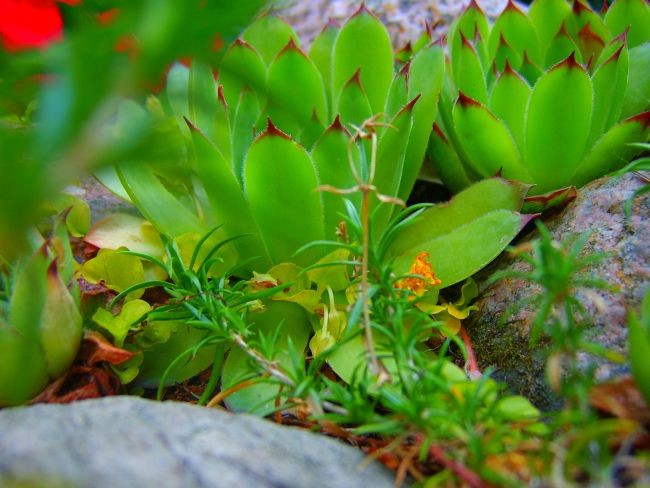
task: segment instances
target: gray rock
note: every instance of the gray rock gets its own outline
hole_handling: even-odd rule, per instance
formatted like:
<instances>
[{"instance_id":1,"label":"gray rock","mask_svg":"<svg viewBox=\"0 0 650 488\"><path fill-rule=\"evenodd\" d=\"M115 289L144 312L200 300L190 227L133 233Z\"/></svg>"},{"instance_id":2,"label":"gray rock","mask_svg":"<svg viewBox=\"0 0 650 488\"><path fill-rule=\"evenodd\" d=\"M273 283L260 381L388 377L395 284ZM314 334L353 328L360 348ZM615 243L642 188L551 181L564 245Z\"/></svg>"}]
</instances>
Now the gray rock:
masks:
<instances>
[{"instance_id":1,"label":"gray rock","mask_svg":"<svg viewBox=\"0 0 650 488\"><path fill-rule=\"evenodd\" d=\"M0 486L79 487L184 487L311 487L392 487L393 474L377 463L365 463L364 453L333 439L296 428L281 426L262 419L175 402L160 403L133 397L114 397L63 405L39 405L0 410Z\"/></svg>"},{"instance_id":2,"label":"gray rock","mask_svg":"<svg viewBox=\"0 0 650 488\"><path fill-rule=\"evenodd\" d=\"M611 253L609 257L591 268L590 274L620 288L618 292L596 291L597 298L579 291L575 294L588 309L588 315L593 323L587 331L587 338L619 353L627 355L627 312L631 307L637 311L650 280L650 206L647 195L635 198L631 221L626 225L623 206L634 190L645 183L637 176L631 173L620 177L608 177L597 180L580 189L577 199L556 216L547 219L546 223L556 240L563 241L569 236L585 232L591 233L583 252L587 254L602 252ZM480 298L477 304L480 309L466 324L481 368L496 367L494 377L506 382L514 392L527 396L539 407L547 409L557 407L559 401L551 393L546 383L544 371L547 343L541 342L532 352L528 346L529 329L536 311L528 307L509 318L504 326L499 326L497 322L508 306L539 291L535 286L517 279L506 279L488 287L483 281L494 272L504 270L529 270L521 260L514 262L509 255L503 255L479 275ZM628 365L618 365L598 359L596 375L598 380L606 380L629 372ZM536 231L525 237L522 243L538 236ZM596 305L601 300L605 309Z\"/></svg>"}]
</instances>

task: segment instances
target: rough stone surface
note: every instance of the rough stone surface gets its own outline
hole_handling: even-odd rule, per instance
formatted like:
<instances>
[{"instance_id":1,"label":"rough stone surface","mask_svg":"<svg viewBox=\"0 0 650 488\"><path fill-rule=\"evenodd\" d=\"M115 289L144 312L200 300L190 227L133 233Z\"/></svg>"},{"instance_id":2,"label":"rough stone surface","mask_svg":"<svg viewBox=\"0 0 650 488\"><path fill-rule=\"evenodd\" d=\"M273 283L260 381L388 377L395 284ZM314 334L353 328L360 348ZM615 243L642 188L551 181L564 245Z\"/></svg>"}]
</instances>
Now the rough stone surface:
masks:
<instances>
[{"instance_id":1,"label":"rough stone surface","mask_svg":"<svg viewBox=\"0 0 650 488\"><path fill-rule=\"evenodd\" d=\"M63 486L102 488L125 487L275 487L279 488L320 487L392 487L393 474L377 463L359 464L365 461L363 453L336 440L295 428L281 426L262 419L175 402L159 403L132 397L114 397L63 405L40 405L0 410L0 486L38 486L44 488Z\"/></svg>"},{"instance_id":2,"label":"rough stone surface","mask_svg":"<svg viewBox=\"0 0 650 488\"><path fill-rule=\"evenodd\" d=\"M400 48L408 42L417 40L423 31L425 22L431 25L439 24L436 34L442 35L453 19L459 16L470 1L468 0L322 0L285 0L279 12L297 31L304 47L310 45L313 39L322 29L330 18L341 25L363 3L382 20L388 29L395 47ZM494 18L501 12L507 3L507 0L477 0L479 4L489 17Z\"/></svg>"},{"instance_id":3,"label":"rough stone surface","mask_svg":"<svg viewBox=\"0 0 650 488\"><path fill-rule=\"evenodd\" d=\"M584 250L585 255L600 252L610 253L609 257L593 267L589 273L621 288L619 292L596 291L598 300L579 291L575 294L586 307L592 324L586 337L614 351L627 354L627 309L638 309L650 281L650 205L647 194L634 199L632 218L627 226L623 206L633 191L645 183L637 175L630 173L620 177L608 177L597 180L579 190L578 198L560 213L545 222L556 240L563 241L569 236L585 232L590 234ZM550 408L558 405L546 385L544 371L546 346L542 341L533 352L528 348L528 333L536 311L529 307L510 317L504 326L497 325L499 319L509 305L540 291L528 283L515 279L505 279L489 287L480 282L498 270L529 270L524 263L503 255L479 275L480 298L478 305L480 309L467 325L481 368L496 367L495 377L505 381L515 392L526 395L539 407ZM628 372L627 366L597 360L597 379L606 380ZM523 238L524 242L538 236L536 231ZM596 306L601 299L604 308Z\"/></svg>"}]
</instances>

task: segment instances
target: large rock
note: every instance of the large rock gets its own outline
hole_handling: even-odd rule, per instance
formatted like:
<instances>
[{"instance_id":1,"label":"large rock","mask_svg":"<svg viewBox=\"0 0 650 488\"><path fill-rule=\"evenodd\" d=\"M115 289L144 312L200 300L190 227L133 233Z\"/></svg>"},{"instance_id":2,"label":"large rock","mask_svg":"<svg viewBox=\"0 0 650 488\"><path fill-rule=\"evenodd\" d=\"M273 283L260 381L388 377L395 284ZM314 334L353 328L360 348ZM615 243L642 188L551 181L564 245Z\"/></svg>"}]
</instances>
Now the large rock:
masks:
<instances>
[{"instance_id":1,"label":"large rock","mask_svg":"<svg viewBox=\"0 0 650 488\"><path fill-rule=\"evenodd\" d=\"M638 309L650 279L650 208L647 195L634 199L632 218L627 226L623 206L633 191L645 183L636 175L631 173L623 176L599 179L580 189L577 199L556 216L548 219L546 223L556 240L561 241L572 235L585 232L590 234L583 253L609 252L610 256L592 268L589 273L621 288L618 292L596 291L605 307L597 307L597 301L581 292L575 293L587 309L593 324L587 331L587 338L617 352L627 355L627 311L631 308ZM536 311L528 307L509 318L504 326L499 326L498 321L508 306L539 291L534 285L517 279L506 279L488 287L480 281L498 270L529 270L522 261L513 261L509 255L504 255L479 275L480 298L478 304L480 309L467 325L480 366L497 368L493 376L506 382L513 391L527 396L539 407L548 409L558 406L558 399L552 395L546 383L544 372L547 342L541 341L533 351L528 346L530 326ZM597 362L597 379L606 380L628 372L628 365L615 365L603 360ZM538 236L534 231L523 242Z\"/></svg>"},{"instance_id":2,"label":"large rock","mask_svg":"<svg viewBox=\"0 0 650 488\"><path fill-rule=\"evenodd\" d=\"M132 397L114 397L63 405L39 405L0 410L0 486L37 486L41 488L65 487L184 487L296 487L391 487L393 478L390 472L377 463L364 464L364 455L356 449L330 438L295 428L281 426L262 419L175 402L160 403Z\"/></svg>"}]
</instances>

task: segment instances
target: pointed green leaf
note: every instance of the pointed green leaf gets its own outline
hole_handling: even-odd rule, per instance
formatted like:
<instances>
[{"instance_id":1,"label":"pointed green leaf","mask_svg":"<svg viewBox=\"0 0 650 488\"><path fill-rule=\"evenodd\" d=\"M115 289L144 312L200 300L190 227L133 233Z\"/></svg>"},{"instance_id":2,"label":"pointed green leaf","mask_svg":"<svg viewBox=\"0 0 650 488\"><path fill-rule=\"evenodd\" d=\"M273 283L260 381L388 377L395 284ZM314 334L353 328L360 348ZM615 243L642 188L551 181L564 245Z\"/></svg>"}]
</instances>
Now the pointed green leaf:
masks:
<instances>
[{"instance_id":1,"label":"pointed green leaf","mask_svg":"<svg viewBox=\"0 0 650 488\"><path fill-rule=\"evenodd\" d=\"M592 84L589 76L572 55L564 61L543 75L533 89L528 106L526 123L524 160L537 186L533 189L534 193L542 193L569 185L573 173L584 155L591 122L593 93Z\"/></svg>"},{"instance_id":2,"label":"pointed green leaf","mask_svg":"<svg viewBox=\"0 0 650 488\"><path fill-rule=\"evenodd\" d=\"M256 139L246 157L244 174L245 190L253 216L257 222L264 242L273 263L292 261L304 266L310 264L319 257L320 251L313 249L293 257L295 251L309 242L324 238L324 220L321 196L317 189L319 183L312 160L303 148L275 127L269 120L267 130Z\"/></svg>"},{"instance_id":3,"label":"pointed green leaf","mask_svg":"<svg viewBox=\"0 0 650 488\"><path fill-rule=\"evenodd\" d=\"M451 230L447 233L433 237L421 232L419 242L414 242L413 246L398 254L394 262L394 270L398 275L407 273L416 256L422 252L428 252L430 256L430 262L434 270L436 277L442 281L441 287L448 287L469 277L484 267L499 255L531 218L509 210L494 210Z\"/></svg>"},{"instance_id":4,"label":"pointed green leaf","mask_svg":"<svg viewBox=\"0 0 650 488\"><path fill-rule=\"evenodd\" d=\"M409 73L408 87L410 99L420 97L413 109L412 125L406 150L399 189L397 195L401 199L406 200L411 192L422 165L432 125L436 117L436 109L443 82L445 69L444 53L439 44L423 48L412 61Z\"/></svg>"},{"instance_id":5,"label":"pointed green leaf","mask_svg":"<svg viewBox=\"0 0 650 488\"><path fill-rule=\"evenodd\" d=\"M215 129L214 125L217 120L217 114L219 109L218 90L211 68L205 64L195 60L192 63L189 75L189 119L205 134L212 140Z\"/></svg>"},{"instance_id":6,"label":"pointed green leaf","mask_svg":"<svg viewBox=\"0 0 650 488\"><path fill-rule=\"evenodd\" d=\"M189 69L180 63L175 63L167 74L167 82L165 92L166 99L174 115L180 117L189 115L188 95L189 83Z\"/></svg>"},{"instance_id":7,"label":"pointed green leaf","mask_svg":"<svg viewBox=\"0 0 650 488\"><path fill-rule=\"evenodd\" d=\"M212 205L217 222L222 225L227 236L234 236L248 234L234 242L240 261L252 258L258 258L249 266L256 269L267 269L270 265L270 260L267 252L260 238L259 228L253 217L238 180L233 173L230 164L196 127L188 123L191 130L198 172Z\"/></svg>"},{"instance_id":8,"label":"pointed green leaf","mask_svg":"<svg viewBox=\"0 0 650 488\"><path fill-rule=\"evenodd\" d=\"M484 104L487 104L487 94L486 75L481 64L477 51L465 36L461 34L461 43L457 53L454 54L453 62L454 69L453 76L456 87L468 96Z\"/></svg>"},{"instance_id":9,"label":"pointed green leaf","mask_svg":"<svg viewBox=\"0 0 650 488\"><path fill-rule=\"evenodd\" d=\"M566 17L565 22L568 33L581 47L584 41L588 52L581 51L586 62L589 58L589 52L594 48L588 46L595 41L599 43L601 49L604 44L610 37L610 32L601 17L585 2L574 1L571 14ZM598 53L594 55L597 57Z\"/></svg>"},{"instance_id":10,"label":"pointed green leaf","mask_svg":"<svg viewBox=\"0 0 650 488\"><path fill-rule=\"evenodd\" d=\"M467 40L475 41L475 47L481 60L481 63L484 68L488 65L488 52L486 43L482 40L489 40L489 26L487 18L475 0L472 0L458 19L450 27L447 38L451 40L451 54L453 66L451 71L458 72L459 68L456 61L458 53L463 43L463 37Z\"/></svg>"},{"instance_id":11,"label":"pointed green leaf","mask_svg":"<svg viewBox=\"0 0 650 488\"><path fill-rule=\"evenodd\" d=\"M592 30L591 25L588 23L580 30L577 37L578 43L582 57L591 71L591 68L597 60L605 45L605 40L608 36L607 33L602 36Z\"/></svg>"},{"instance_id":12,"label":"pointed green leaf","mask_svg":"<svg viewBox=\"0 0 650 488\"><path fill-rule=\"evenodd\" d=\"M550 43L547 48L544 62L544 66L548 67L556 65L568 57L573 54L578 63L582 63L582 56L579 48L568 32L564 24L562 26Z\"/></svg>"},{"instance_id":13,"label":"pointed green leaf","mask_svg":"<svg viewBox=\"0 0 650 488\"><path fill-rule=\"evenodd\" d=\"M310 120L315 111L318 120L326 120L327 114L327 104L325 94L325 89L321 76L316 67L296 45L292 39L278 54L269 67L267 84L269 107L269 113L280 129L297 138L299 132Z\"/></svg>"},{"instance_id":14,"label":"pointed green leaf","mask_svg":"<svg viewBox=\"0 0 650 488\"><path fill-rule=\"evenodd\" d=\"M509 65L515 69L519 69L523 62L523 52L518 51L509 44L503 36L499 38L499 39L494 58L495 67L498 72L504 72L506 65Z\"/></svg>"},{"instance_id":15,"label":"pointed green leaf","mask_svg":"<svg viewBox=\"0 0 650 488\"><path fill-rule=\"evenodd\" d=\"M540 55L545 56L545 47L549 45L560 29L563 24L565 19L571 13L571 8L566 0L535 0L530 7L528 15L537 31L542 49Z\"/></svg>"},{"instance_id":16,"label":"pointed green leaf","mask_svg":"<svg viewBox=\"0 0 650 488\"><path fill-rule=\"evenodd\" d=\"M330 20L319 34L315 38L309 50L309 57L317 68L321 75L325 88L328 107L328 114L326 120L330 120L333 115L332 74L332 62L334 46L339 30L339 26L334 22Z\"/></svg>"},{"instance_id":17,"label":"pointed green leaf","mask_svg":"<svg viewBox=\"0 0 650 488\"><path fill-rule=\"evenodd\" d=\"M348 152L350 148L357 174L360 174L360 157L358 147L355 143L350 146L350 135L342 126L338 117L334 122L315 143L311 156L317 170L320 184L342 189L348 189L358 184L351 171ZM322 193L324 213L325 238L335 240L338 225L346 211L343 196L324 191ZM345 196L353 201L359 209L360 203L360 193Z\"/></svg>"},{"instance_id":18,"label":"pointed green leaf","mask_svg":"<svg viewBox=\"0 0 650 488\"><path fill-rule=\"evenodd\" d=\"M314 144L324 132L325 128L314 110L311 117L308 122L304 125L300 131L298 139L301 145L307 150L311 150Z\"/></svg>"},{"instance_id":19,"label":"pointed green leaf","mask_svg":"<svg viewBox=\"0 0 650 488\"><path fill-rule=\"evenodd\" d=\"M353 124L351 125L359 126L366 120L373 116L373 112L364 88L361 83L359 71L357 71L342 89L339 95L339 113L341 121L344 125Z\"/></svg>"},{"instance_id":20,"label":"pointed green leaf","mask_svg":"<svg viewBox=\"0 0 650 488\"><path fill-rule=\"evenodd\" d=\"M458 135L463 144L464 149L474 169L484 177L492 177L501 171L505 177L531 183L531 176L522 163L520 154L511 134L500 119L496 118L485 106L461 93L454 108L453 116Z\"/></svg>"},{"instance_id":21,"label":"pointed green leaf","mask_svg":"<svg viewBox=\"0 0 650 488\"><path fill-rule=\"evenodd\" d=\"M253 91L247 89L243 89L237 105L234 117L231 135L232 159L232 171L243 188L244 159L256 135L256 131L255 127L260 115L261 110L257 97Z\"/></svg>"},{"instance_id":22,"label":"pointed green leaf","mask_svg":"<svg viewBox=\"0 0 650 488\"><path fill-rule=\"evenodd\" d=\"M629 62L628 81L621 113L621 118L630 117L650 109L650 41L629 50Z\"/></svg>"},{"instance_id":23,"label":"pointed green leaf","mask_svg":"<svg viewBox=\"0 0 650 488\"><path fill-rule=\"evenodd\" d=\"M359 9L345 24L339 32L334 46L333 63L333 92L336 102L337 112L342 112L343 108L341 94L350 79L360 70L360 80L366 91L373 113L379 113L384 110L386 99L393 77L393 54L390 38L386 29L382 23L362 5Z\"/></svg>"},{"instance_id":24,"label":"pointed green leaf","mask_svg":"<svg viewBox=\"0 0 650 488\"><path fill-rule=\"evenodd\" d=\"M386 102L385 112L388 118L394 117L401 108L407 103L408 97L408 84L410 68L410 62L404 66L394 78L390 88Z\"/></svg>"},{"instance_id":25,"label":"pointed green leaf","mask_svg":"<svg viewBox=\"0 0 650 488\"><path fill-rule=\"evenodd\" d=\"M608 129L619 119L622 107L624 94L627 83L627 68L628 54L622 45L611 57L598 67L592 78L594 93L594 104L592 122L588 143L589 147Z\"/></svg>"},{"instance_id":26,"label":"pointed green leaf","mask_svg":"<svg viewBox=\"0 0 650 488\"><path fill-rule=\"evenodd\" d=\"M419 102L420 95L406 105L393 119L390 123L391 127L382 134L377 147L376 166L374 184L380 194L392 197L396 197L399 191L401 179L403 174L405 156L411 130L414 106ZM378 234L382 232L389 219L393 209L392 205L384 205L376 212L374 223L374 229Z\"/></svg>"},{"instance_id":27,"label":"pointed green leaf","mask_svg":"<svg viewBox=\"0 0 650 488\"><path fill-rule=\"evenodd\" d=\"M635 47L650 40L650 7L646 1L642 0L616 0L609 8L605 16L605 22L613 35L618 35L625 31L629 26L628 39L630 48Z\"/></svg>"},{"instance_id":28,"label":"pointed green leaf","mask_svg":"<svg viewBox=\"0 0 650 488\"><path fill-rule=\"evenodd\" d=\"M437 174L443 182L453 193L457 193L467 187L471 184L463 165L459 158L457 153L450 144L448 139L442 131L437 123L434 124L432 133L429 140L429 144L427 152L429 160L433 165Z\"/></svg>"},{"instance_id":29,"label":"pointed green leaf","mask_svg":"<svg viewBox=\"0 0 650 488\"><path fill-rule=\"evenodd\" d=\"M496 210L518 211L522 205L529 186L499 178L490 178L479 182L467 188L452 198L449 202L436 205L424 211L407 224L400 232L390 246L389 255L395 256L405 253L408 249L416 247L424 239L434 239L450 233L456 229L468 224L482 216Z\"/></svg>"},{"instance_id":30,"label":"pointed green leaf","mask_svg":"<svg viewBox=\"0 0 650 488\"><path fill-rule=\"evenodd\" d=\"M521 65L518 71L528 82L533 87L537 81L542 73L542 69L538 66L532 63L528 57L528 53L524 52L523 60Z\"/></svg>"},{"instance_id":31,"label":"pointed green leaf","mask_svg":"<svg viewBox=\"0 0 650 488\"><path fill-rule=\"evenodd\" d=\"M573 183L579 186L583 185L594 179L620 168L630 161L633 156L638 153L639 149L630 144L647 141L650 131L650 112L645 112L626 120L614 126L597 141L578 166L572 179Z\"/></svg>"},{"instance_id":32,"label":"pointed green leaf","mask_svg":"<svg viewBox=\"0 0 650 488\"><path fill-rule=\"evenodd\" d=\"M39 251L17 264L17 268L14 272L14 280L10 304L9 324L14 328L27 340L31 342L39 342L39 326L44 307L47 299L47 270L49 262L44 252Z\"/></svg>"},{"instance_id":33,"label":"pointed green leaf","mask_svg":"<svg viewBox=\"0 0 650 488\"><path fill-rule=\"evenodd\" d=\"M261 104L264 97L266 82L266 66L260 55L252 46L241 39L237 39L228 49L219 67L218 81L223 87L224 96L227 104L231 109L230 116L234 116L234 108L238 106L242 89L246 88L258 94L258 98Z\"/></svg>"},{"instance_id":34,"label":"pointed green leaf","mask_svg":"<svg viewBox=\"0 0 650 488\"><path fill-rule=\"evenodd\" d=\"M502 39L519 53L519 58L523 57L523 51L527 52L530 58L534 63L539 64L541 60L541 56L539 42L537 33L530 19L510 0L502 12L499 16L491 30L489 41L489 47L490 57L494 58ZM499 69L503 69L502 65Z\"/></svg>"},{"instance_id":35,"label":"pointed green leaf","mask_svg":"<svg viewBox=\"0 0 650 488\"><path fill-rule=\"evenodd\" d=\"M280 18L272 15L267 15L261 17L252 23L242 34L242 38L258 51L267 66L287 44L292 39L296 45L299 45L299 40L297 35L290 25Z\"/></svg>"},{"instance_id":36,"label":"pointed green leaf","mask_svg":"<svg viewBox=\"0 0 650 488\"><path fill-rule=\"evenodd\" d=\"M119 164L117 171L124 186L134 204L147 220L151 222L160 232L169 236L177 236L187 232L204 233L204 226L195 213L190 210L169 191L156 176L150 167L144 164L136 162Z\"/></svg>"},{"instance_id":37,"label":"pointed green leaf","mask_svg":"<svg viewBox=\"0 0 650 488\"><path fill-rule=\"evenodd\" d=\"M532 90L526 81L506 63L505 69L494 84L490 98L490 111L493 113L505 123L513 137L516 143L520 153L524 150L524 130L525 114L529 98Z\"/></svg>"}]
</instances>

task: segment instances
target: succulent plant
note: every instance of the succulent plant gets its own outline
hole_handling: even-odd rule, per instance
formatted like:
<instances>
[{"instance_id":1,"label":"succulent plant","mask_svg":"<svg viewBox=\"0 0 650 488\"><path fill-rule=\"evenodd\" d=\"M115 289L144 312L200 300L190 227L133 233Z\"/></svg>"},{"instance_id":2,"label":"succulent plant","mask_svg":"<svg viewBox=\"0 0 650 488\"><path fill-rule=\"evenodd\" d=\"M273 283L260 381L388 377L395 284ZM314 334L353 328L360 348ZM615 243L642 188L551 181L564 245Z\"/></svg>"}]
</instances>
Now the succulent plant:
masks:
<instances>
[{"instance_id":1,"label":"succulent plant","mask_svg":"<svg viewBox=\"0 0 650 488\"><path fill-rule=\"evenodd\" d=\"M49 257L44 246L33 255L13 264L11 272L0 275L0 407L21 404L36 396L49 383L63 374L73 362L81 341L82 321L77 304L61 277L56 261Z\"/></svg>"},{"instance_id":2,"label":"succulent plant","mask_svg":"<svg viewBox=\"0 0 650 488\"><path fill-rule=\"evenodd\" d=\"M500 173L505 177L536 185L531 193L540 194L572 185L579 186L623 166L639 150L629 143L646 142L650 126L650 7L642 0L617 0L603 16L598 14L579 0L575 0L571 6L564 0L534 0L527 14L510 1L491 28L476 2L472 2L450 29L448 36L449 55L447 80L441 95L439 113L430 141L428 154L442 180L455 192L474 181Z\"/></svg>"}]
</instances>

